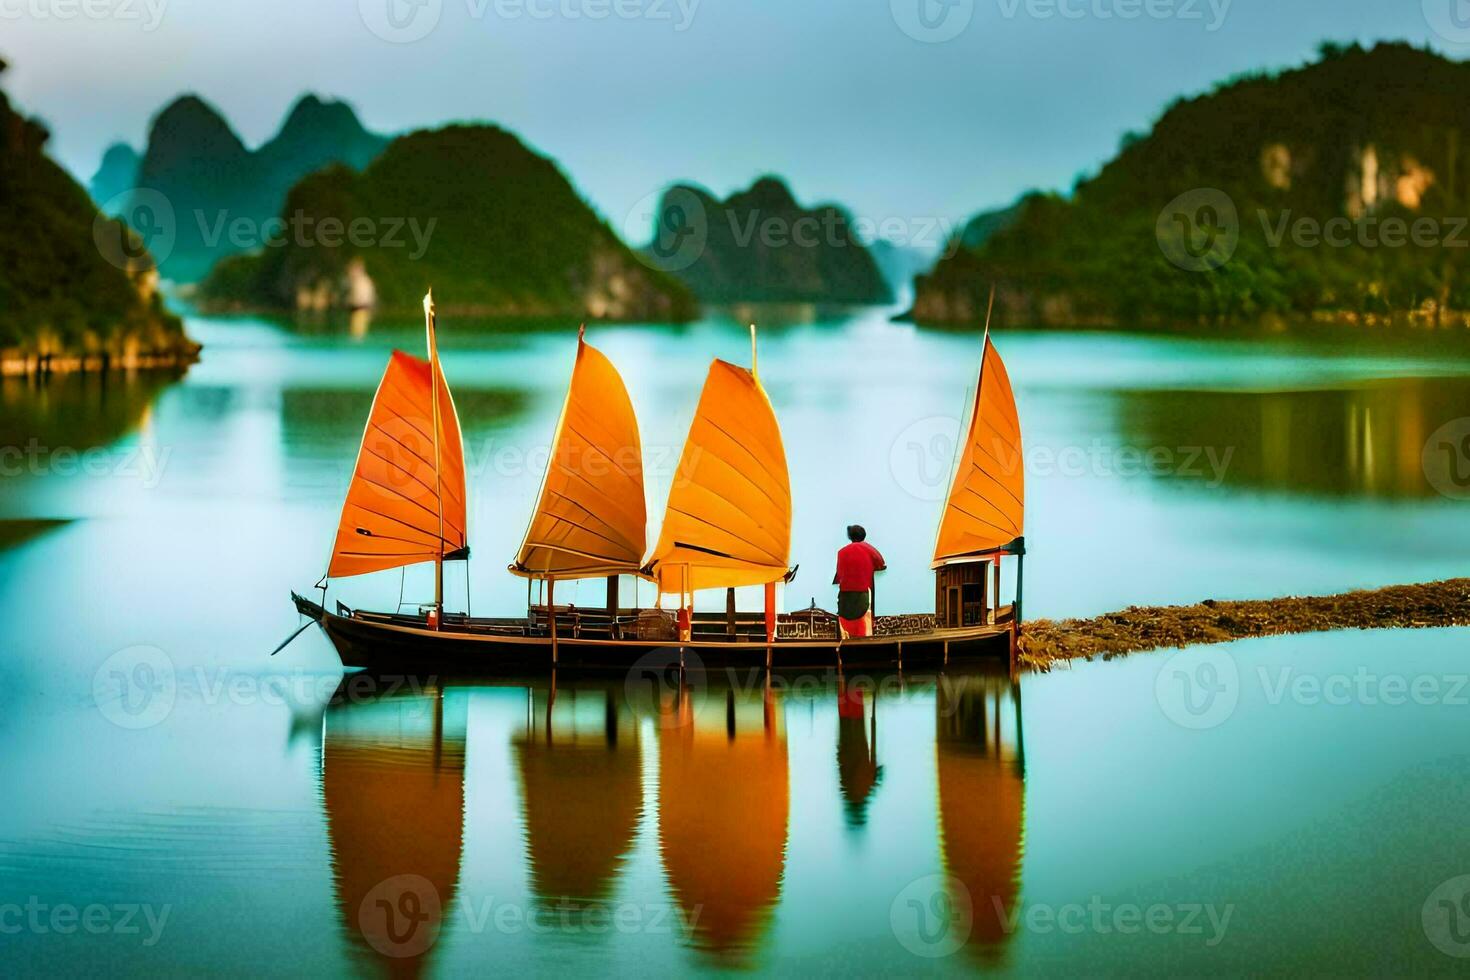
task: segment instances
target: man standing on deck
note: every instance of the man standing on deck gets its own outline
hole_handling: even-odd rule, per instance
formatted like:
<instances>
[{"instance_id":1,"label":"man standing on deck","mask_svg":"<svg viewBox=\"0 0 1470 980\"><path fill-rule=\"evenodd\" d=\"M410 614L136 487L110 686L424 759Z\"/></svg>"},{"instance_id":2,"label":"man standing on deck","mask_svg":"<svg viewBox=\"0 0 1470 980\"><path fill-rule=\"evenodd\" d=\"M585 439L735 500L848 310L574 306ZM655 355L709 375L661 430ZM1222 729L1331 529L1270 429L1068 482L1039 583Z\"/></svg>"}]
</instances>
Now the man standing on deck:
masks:
<instances>
[{"instance_id":1,"label":"man standing on deck","mask_svg":"<svg viewBox=\"0 0 1470 980\"><path fill-rule=\"evenodd\" d=\"M877 549L866 542L866 531L860 524L847 527L847 533L850 543L838 552L836 574L833 581L838 588L838 615L842 638L870 636L872 632L871 607L875 573L886 570L886 563Z\"/></svg>"}]
</instances>

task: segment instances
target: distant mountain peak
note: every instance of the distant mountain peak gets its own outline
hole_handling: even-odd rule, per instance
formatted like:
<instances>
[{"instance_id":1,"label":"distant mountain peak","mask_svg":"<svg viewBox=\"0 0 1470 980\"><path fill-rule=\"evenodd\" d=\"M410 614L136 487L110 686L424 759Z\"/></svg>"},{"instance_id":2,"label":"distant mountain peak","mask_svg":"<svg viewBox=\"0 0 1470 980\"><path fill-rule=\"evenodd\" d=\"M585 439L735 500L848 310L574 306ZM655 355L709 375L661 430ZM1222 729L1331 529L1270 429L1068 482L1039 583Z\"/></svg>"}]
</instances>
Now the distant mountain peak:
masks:
<instances>
[{"instance_id":1,"label":"distant mountain peak","mask_svg":"<svg viewBox=\"0 0 1470 980\"><path fill-rule=\"evenodd\" d=\"M89 190L95 202L104 207L115 198L136 186L141 157L137 150L125 142L115 142L105 150L100 166L90 181ZM121 213L121 208L115 205L109 209L110 213Z\"/></svg>"},{"instance_id":2,"label":"distant mountain peak","mask_svg":"<svg viewBox=\"0 0 1470 980\"><path fill-rule=\"evenodd\" d=\"M256 150L249 150L221 113L198 94L188 93L170 102L153 120L146 149L125 179L116 176L129 169L122 154L105 159L93 183L94 199L103 203L129 187L146 187L164 194L176 210L254 220L257 224L277 215L288 190L305 176L337 163L358 171L377 157L389 140L365 129L349 104L308 93L296 99L276 135ZM161 264L165 276L184 282L202 278L220 257L241 249L226 239L204 240L198 221L180 222L177 243Z\"/></svg>"},{"instance_id":3,"label":"distant mountain peak","mask_svg":"<svg viewBox=\"0 0 1470 980\"><path fill-rule=\"evenodd\" d=\"M151 127L153 131L189 128L210 128L234 134L221 112L197 94L189 93L180 96L166 106L155 117Z\"/></svg>"},{"instance_id":4,"label":"distant mountain peak","mask_svg":"<svg viewBox=\"0 0 1470 980\"><path fill-rule=\"evenodd\" d=\"M308 93L299 98L289 112L275 140L304 135L318 128L333 131L345 130L367 133L352 106L347 102L322 98L314 93Z\"/></svg>"},{"instance_id":5,"label":"distant mountain peak","mask_svg":"<svg viewBox=\"0 0 1470 980\"><path fill-rule=\"evenodd\" d=\"M732 195L730 202L740 198L749 205L775 210L790 210L798 207L796 200L785 180L770 174L761 177L754 182L749 189L742 194Z\"/></svg>"},{"instance_id":6,"label":"distant mountain peak","mask_svg":"<svg viewBox=\"0 0 1470 980\"><path fill-rule=\"evenodd\" d=\"M894 294L868 247L855 233L846 211L830 203L807 209L799 205L784 179L764 174L748 188L720 201L698 187L686 184L675 185L664 196L654 230L675 226L664 217L671 209L684 207L691 193L705 212L705 239L697 255L689 256L689 261L668 269L702 300L713 303L786 302L825 304L881 304L893 301Z\"/></svg>"}]
</instances>

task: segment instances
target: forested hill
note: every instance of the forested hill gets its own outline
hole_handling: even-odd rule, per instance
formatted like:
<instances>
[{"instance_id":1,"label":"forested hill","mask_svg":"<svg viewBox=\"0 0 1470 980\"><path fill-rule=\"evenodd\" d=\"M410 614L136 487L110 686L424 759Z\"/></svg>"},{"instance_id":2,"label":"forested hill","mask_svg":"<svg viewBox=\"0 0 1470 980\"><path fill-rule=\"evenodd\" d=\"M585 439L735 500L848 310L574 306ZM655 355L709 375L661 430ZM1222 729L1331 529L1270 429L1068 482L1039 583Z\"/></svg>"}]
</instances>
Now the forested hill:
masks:
<instances>
[{"instance_id":1,"label":"forested hill","mask_svg":"<svg viewBox=\"0 0 1470 980\"><path fill-rule=\"evenodd\" d=\"M0 225L0 368L5 373L77 366L85 355L89 367L141 367L190 361L196 348L184 337L180 321L165 312L156 291L157 272L143 243L119 223L101 216L86 191L45 153L48 133L41 124L18 113L0 91L0 211L6 218Z\"/></svg>"},{"instance_id":2,"label":"forested hill","mask_svg":"<svg viewBox=\"0 0 1470 980\"><path fill-rule=\"evenodd\" d=\"M417 312L425 289L432 284L440 312L493 316L682 321L697 314L696 301L678 281L642 262L577 194L555 163L525 146L516 136L494 125L459 125L400 136L363 173L332 166L300 181L286 197L276 239L253 254L225 259L201 288L202 300L211 308L319 310L371 305L389 314Z\"/></svg>"},{"instance_id":3,"label":"forested hill","mask_svg":"<svg viewBox=\"0 0 1470 980\"><path fill-rule=\"evenodd\" d=\"M1298 69L1233 78L1210 93L1174 103L1145 135L1128 135L1116 157L1067 196L1038 193L1025 197L1012 221L974 247L962 247L916 283L915 320L936 323L970 323L982 318L991 282L998 285L997 318L1020 325L1199 325L1309 319L1347 323L1467 324L1470 301L1466 192L1470 189L1470 66L1403 44L1381 44L1370 50L1324 44L1319 60Z\"/></svg>"}]
</instances>

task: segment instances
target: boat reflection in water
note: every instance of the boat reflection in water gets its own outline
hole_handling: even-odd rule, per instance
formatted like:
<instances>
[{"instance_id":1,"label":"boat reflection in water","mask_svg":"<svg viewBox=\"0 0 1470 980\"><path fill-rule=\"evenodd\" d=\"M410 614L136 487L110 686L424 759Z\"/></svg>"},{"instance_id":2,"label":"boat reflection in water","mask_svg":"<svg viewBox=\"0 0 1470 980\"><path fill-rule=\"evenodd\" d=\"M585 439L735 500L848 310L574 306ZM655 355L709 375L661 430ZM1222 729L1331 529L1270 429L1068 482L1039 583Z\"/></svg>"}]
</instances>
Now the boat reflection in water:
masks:
<instances>
[{"instance_id":1,"label":"boat reflection in water","mask_svg":"<svg viewBox=\"0 0 1470 980\"><path fill-rule=\"evenodd\" d=\"M962 893L950 897L957 906L969 905L974 918L966 945L967 952L986 966L1001 961L1008 938L1007 917L1015 912L1018 899L1024 824L1024 753L1020 686L1003 676L941 676L936 693L936 744L940 827L945 868L951 880L950 887Z\"/></svg>"},{"instance_id":2,"label":"boat reflection in water","mask_svg":"<svg viewBox=\"0 0 1470 980\"><path fill-rule=\"evenodd\" d=\"M792 777L782 684L742 687L696 674L675 677L646 705L624 684L583 679L570 686L536 682L515 688L467 686L395 696L339 697L323 719L322 789L340 919L355 955L376 972L412 977L447 966L450 947L462 953L471 945L509 955L510 933L479 939L462 924L449 944L450 919L477 907L461 868L468 829L489 819L465 820L468 705L474 702L480 753L509 754L510 767L483 766L474 798L495 809L494 823L505 827L520 807L522 847L495 847L497 874L518 878L505 862L523 861L531 904L557 913L529 937L535 946L587 949L586 932L599 946L647 941L652 955L688 956L691 967L754 968L775 939L774 916L787 881ZM1020 689L1005 677L945 675L915 689L921 698L934 697L937 816L926 798L911 801L923 823L938 817L947 907L973 910L962 953L983 967L1000 963L1019 896L1024 800ZM878 717L886 698L865 679L842 682L818 698L838 707L835 759L828 741L822 757L835 764L843 823L887 849L886 834L912 832L912 821L869 818L884 771L878 760ZM633 936L582 927L593 919L570 915L580 909L607 921L626 906L668 909L670 928ZM656 809L657 853L639 842L652 843L645 808ZM913 749L927 752L927 730ZM793 922L813 913L792 908ZM834 824L837 807L823 806ZM808 862L803 877L820 871Z\"/></svg>"},{"instance_id":3,"label":"boat reflection in water","mask_svg":"<svg viewBox=\"0 0 1470 980\"><path fill-rule=\"evenodd\" d=\"M731 689L692 690L686 686L660 716L659 789L659 842L670 887L687 920L693 920L693 946L724 965L740 965L762 937L781 889L788 829L789 771L785 727L777 695L768 688L745 694Z\"/></svg>"},{"instance_id":4,"label":"boat reflection in water","mask_svg":"<svg viewBox=\"0 0 1470 980\"><path fill-rule=\"evenodd\" d=\"M322 757L322 788L339 908L348 935L363 954L392 976L417 976L423 972L450 912L458 884L463 843L466 698L430 689L428 696L394 697L331 707L326 713Z\"/></svg>"},{"instance_id":5,"label":"boat reflection in water","mask_svg":"<svg viewBox=\"0 0 1470 980\"><path fill-rule=\"evenodd\" d=\"M642 810L642 756L636 719L613 690L561 690L541 688L529 691L527 728L514 739L514 753L520 781L529 875L535 896L545 904L563 907L605 900L633 842Z\"/></svg>"},{"instance_id":6,"label":"boat reflection in water","mask_svg":"<svg viewBox=\"0 0 1470 980\"><path fill-rule=\"evenodd\" d=\"M882 768L877 761L877 707L875 702L869 722L868 713L869 696L862 686L849 687L845 680L838 680L838 730L837 761L839 784L846 824L850 828L859 828L866 824L868 805L882 777Z\"/></svg>"}]
</instances>

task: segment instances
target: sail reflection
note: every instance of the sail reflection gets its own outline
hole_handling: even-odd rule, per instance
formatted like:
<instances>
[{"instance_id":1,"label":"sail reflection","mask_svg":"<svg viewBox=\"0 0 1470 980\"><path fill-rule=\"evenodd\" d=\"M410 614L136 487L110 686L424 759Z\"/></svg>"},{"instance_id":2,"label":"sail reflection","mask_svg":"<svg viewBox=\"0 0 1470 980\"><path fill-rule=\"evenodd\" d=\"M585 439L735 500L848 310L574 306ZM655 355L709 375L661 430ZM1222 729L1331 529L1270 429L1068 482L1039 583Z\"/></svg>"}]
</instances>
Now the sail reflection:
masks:
<instances>
[{"instance_id":1,"label":"sail reflection","mask_svg":"<svg viewBox=\"0 0 1470 980\"><path fill-rule=\"evenodd\" d=\"M514 754L520 782L530 880L536 896L545 903L561 906L605 900L632 844L642 810L642 758L636 720L611 690L530 690L526 729L514 738Z\"/></svg>"},{"instance_id":2,"label":"sail reflection","mask_svg":"<svg viewBox=\"0 0 1470 980\"><path fill-rule=\"evenodd\" d=\"M694 946L725 965L740 965L762 936L781 889L788 829L789 777L785 726L777 696L769 689L749 694L728 690L683 690L661 718L659 765L659 837L663 860L672 893L694 927Z\"/></svg>"},{"instance_id":3,"label":"sail reflection","mask_svg":"<svg viewBox=\"0 0 1470 980\"><path fill-rule=\"evenodd\" d=\"M946 872L969 894L954 899L971 907L974 921L966 944L967 952L984 965L1001 961L1009 935L1006 917L1014 912L1018 899L1024 824L1024 749L1019 685L1004 677L942 677L936 693L936 746L940 827Z\"/></svg>"},{"instance_id":4,"label":"sail reflection","mask_svg":"<svg viewBox=\"0 0 1470 980\"><path fill-rule=\"evenodd\" d=\"M425 970L458 888L463 841L466 701L432 689L427 696L390 698L335 706L326 712L322 758L322 789L339 909L348 936L367 958L390 976L418 976Z\"/></svg>"}]
</instances>

